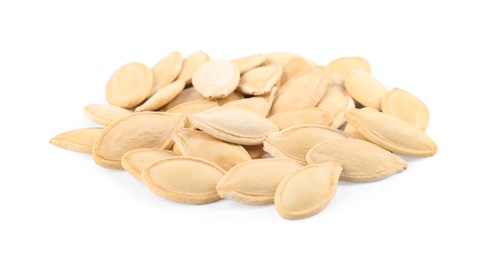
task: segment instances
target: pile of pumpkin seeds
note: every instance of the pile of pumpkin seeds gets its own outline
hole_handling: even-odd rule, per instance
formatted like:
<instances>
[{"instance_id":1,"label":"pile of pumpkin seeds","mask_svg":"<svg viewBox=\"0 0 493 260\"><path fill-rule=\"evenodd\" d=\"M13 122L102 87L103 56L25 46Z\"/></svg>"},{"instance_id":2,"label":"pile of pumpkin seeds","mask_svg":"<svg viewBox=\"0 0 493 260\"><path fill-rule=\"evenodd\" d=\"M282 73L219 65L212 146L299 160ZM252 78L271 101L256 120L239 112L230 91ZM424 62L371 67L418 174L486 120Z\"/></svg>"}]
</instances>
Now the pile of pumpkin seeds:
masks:
<instances>
[{"instance_id":1,"label":"pile of pumpkin seeds","mask_svg":"<svg viewBox=\"0 0 493 260\"><path fill-rule=\"evenodd\" d=\"M388 89L373 76L368 61L360 57L340 57L323 66L297 54L282 52L253 55L233 60L214 60L201 50L183 59L181 52L175 51L167 55L151 68L139 62L130 62L117 69L106 84L106 104L90 104L83 108L83 114L103 126L95 128L83 128L61 133L50 140L51 144L72 151L91 154L96 164L105 168L125 170L159 196L179 203L202 204L227 199L250 205L274 204L281 217L288 219L299 219L313 216L325 208L333 198L339 181L366 182L381 180L406 169L409 165L400 155L412 157L429 157L437 153L437 145L424 133L429 121L429 113L425 104L409 92L398 88Z\"/></svg>"}]
</instances>

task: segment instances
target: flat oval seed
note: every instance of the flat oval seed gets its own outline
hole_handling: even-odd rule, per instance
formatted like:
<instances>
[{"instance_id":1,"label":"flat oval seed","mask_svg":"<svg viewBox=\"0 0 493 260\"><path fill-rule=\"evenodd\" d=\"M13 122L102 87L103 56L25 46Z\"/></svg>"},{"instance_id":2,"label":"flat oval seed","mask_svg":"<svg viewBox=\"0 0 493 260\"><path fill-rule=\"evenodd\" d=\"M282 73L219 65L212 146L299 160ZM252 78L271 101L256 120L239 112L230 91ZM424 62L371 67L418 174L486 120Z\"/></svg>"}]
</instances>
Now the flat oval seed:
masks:
<instances>
[{"instance_id":1,"label":"flat oval seed","mask_svg":"<svg viewBox=\"0 0 493 260\"><path fill-rule=\"evenodd\" d=\"M437 151L437 146L432 139L423 132L412 125L392 115L360 109L350 109L345 112L345 118L358 132L371 142L380 146L392 152L412 157L426 157L433 156Z\"/></svg>"},{"instance_id":2,"label":"flat oval seed","mask_svg":"<svg viewBox=\"0 0 493 260\"><path fill-rule=\"evenodd\" d=\"M219 139L232 143L248 145L254 145L261 144L269 134L278 130L277 125L265 118L248 111L239 109L221 109L216 111L189 115L190 122L203 131Z\"/></svg>"},{"instance_id":3,"label":"flat oval seed","mask_svg":"<svg viewBox=\"0 0 493 260\"><path fill-rule=\"evenodd\" d=\"M283 72L282 68L278 65L271 65L269 66L263 66L255 68L249 71L242 75L239 82L238 87L241 93L245 94L254 95L262 95L269 92L273 86L278 83Z\"/></svg>"},{"instance_id":4,"label":"flat oval seed","mask_svg":"<svg viewBox=\"0 0 493 260\"><path fill-rule=\"evenodd\" d=\"M221 106L227 103L237 100L243 99L244 97L242 93L235 91L234 92L223 98L221 98L217 99L218 104Z\"/></svg>"},{"instance_id":5,"label":"flat oval seed","mask_svg":"<svg viewBox=\"0 0 493 260\"><path fill-rule=\"evenodd\" d=\"M106 126L112 123L125 116L127 116L133 113L132 111L117 106L101 104L91 104L83 107L83 112L87 117L95 122Z\"/></svg>"},{"instance_id":6,"label":"flat oval seed","mask_svg":"<svg viewBox=\"0 0 493 260\"><path fill-rule=\"evenodd\" d=\"M238 67L241 74L242 74L248 71L261 65L265 62L266 58L265 54L259 53L260 54L256 54L249 56L233 60L232 62Z\"/></svg>"},{"instance_id":7,"label":"flat oval seed","mask_svg":"<svg viewBox=\"0 0 493 260\"><path fill-rule=\"evenodd\" d=\"M193 84L197 91L205 97L210 99L215 98L222 98L227 96L232 93L237 87L240 77L240 73L237 66L232 61L218 60L212 60L201 66L194 74L192 80Z\"/></svg>"},{"instance_id":8,"label":"flat oval seed","mask_svg":"<svg viewBox=\"0 0 493 260\"><path fill-rule=\"evenodd\" d=\"M332 84L342 86L344 86L345 79L352 71L357 69L367 71L365 72L371 73L371 69L370 65L367 60L360 57L342 57L331 61L328 65L329 73L332 79Z\"/></svg>"},{"instance_id":9,"label":"flat oval seed","mask_svg":"<svg viewBox=\"0 0 493 260\"><path fill-rule=\"evenodd\" d=\"M271 115L284 111L296 108L309 107L315 107L319 102L323 96L328 86L330 79L324 67L318 66L290 80L279 89L275 98L271 111Z\"/></svg>"},{"instance_id":10,"label":"flat oval seed","mask_svg":"<svg viewBox=\"0 0 493 260\"><path fill-rule=\"evenodd\" d=\"M266 153L263 149L263 144L258 144L260 145L242 145L242 146L248 153L252 159L257 159L262 158L265 154Z\"/></svg>"},{"instance_id":11,"label":"flat oval seed","mask_svg":"<svg viewBox=\"0 0 493 260\"><path fill-rule=\"evenodd\" d=\"M361 140L368 141L365 137L358 132L351 124L347 123L344 128L344 132L349 136L352 138L359 139Z\"/></svg>"},{"instance_id":12,"label":"flat oval seed","mask_svg":"<svg viewBox=\"0 0 493 260\"><path fill-rule=\"evenodd\" d=\"M162 108L159 110L164 111L166 111L176 106L186 102L198 100L204 100L205 98L193 87L188 87L190 88L186 88L172 100Z\"/></svg>"},{"instance_id":13,"label":"flat oval seed","mask_svg":"<svg viewBox=\"0 0 493 260\"><path fill-rule=\"evenodd\" d=\"M313 67L317 66L317 64L307 58L297 54L286 52L274 52L266 54L266 58L265 63L267 65L279 65L283 67L293 58L299 58L304 60Z\"/></svg>"},{"instance_id":14,"label":"flat oval seed","mask_svg":"<svg viewBox=\"0 0 493 260\"><path fill-rule=\"evenodd\" d=\"M269 114L270 108L268 101L264 100L266 99L262 97L250 97L252 98L248 98L236 100L229 102L221 106L220 109L226 109L233 108L246 110L256 114L260 116L265 117Z\"/></svg>"},{"instance_id":15,"label":"flat oval seed","mask_svg":"<svg viewBox=\"0 0 493 260\"><path fill-rule=\"evenodd\" d=\"M346 134L340 130L320 125L299 125L287 128L281 131L270 134L264 142L264 150L275 158L288 158L302 162L306 162L306 153L314 146L325 141L334 139L349 138Z\"/></svg>"},{"instance_id":16,"label":"flat oval seed","mask_svg":"<svg viewBox=\"0 0 493 260\"><path fill-rule=\"evenodd\" d=\"M296 170L305 166L305 164L293 160L281 158L271 158L265 159L253 160L241 163L237 165L227 172L225 176L218 182L216 189L220 197L230 199L241 203L253 205L264 205L273 203L276 190L279 184L287 175Z\"/></svg>"},{"instance_id":17,"label":"flat oval seed","mask_svg":"<svg viewBox=\"0 0 493 260\"><path fill-rule=\"evenodd\" d=\"M341 163L343 170L339 180L354 182L367 182L380 180L407 169L407 162L403 159L376 145L366 141L349 138L347 139L332 140L321 143L313 147L307 154L307 162L310 164L316 164L328 162Z\"/></svg>"},{"instance_id":18,"label":"flat oval seed","mask_svg":"<svg viewBox=\"0 0 493 260\"><path fill-rule=\"evenodd\" d=\"M355 70L346 77L345 83L345 87L350 96L363 105L363 106L370 107L380 110L381 106L381 100L383 96L387 93L387 89L379 82L369 73L363 70Z\"/></svg>"},{"instance_id":19,"label":"flat oval seed","mask_svg":"<svg viewBox=\"0 0 493 260\"><path fill-rule=\"evenodd\" d=\"M172 152L172 151L160 149L150 148L144 148L142 149L138 149L132 150L124 154L121 159L122 168L139 180L141 180L141 175L142 171L145 167L151 165L152 163L171 157L178 155Z\"/></svg>"},{"instance_id":20,"label":"flat oval seed","mask_svg":"<svg viewBox=\"0 0 493 260\"><path fill-rule=\"evenodd\" d=\"M218 107L217 105L217 101L213 100L205 99L201 99L203 100L198 100L186 102L171 108L165 112L172 113L174 113L186 115L193 114L205 111L214 108ZM191 128L194 126L193 125L189 120L187 116L185 126L187 128Z\"/></svg>"},{"instance_id":21,"label":"flat oval seed","mask_svg":"<svg viewBox=\"0 0 493 260\"><path fill-rule=\"evenodd\" d=\"M173 139L180 153L185 156L191 156L201 158L213 162L222 168L227 171L239 163L250 160L251 158L246 150L242 146L222 141L204 132L188 129L179 129Z\"/></svg>"},{"instance_id":22,"label":"flat oval seed","mask_svg":"<svg viewBox=\"0 0 493 260\"><path fill-rule=\"evenodd\" d=\"M136 107L135 111L137 112L158 110L169 102L174 98L184 89L185 85L185 81L181 80L177 80L167 85L159 90L140 106Z\"/></svg>"},{"instance_id":23,"label":"flat oval seed","mask_svg":"<svg viewBox=\"0 0 493 260\"><path fill-rule=\"evenodd\" d=\"M98 136L103 132L103 128L83 128L65 132L58 135L51 139L50 139L49 143L58 147L68 150L76 152L91 154L93 145Z\"/></svg>"},{"instance_id":24,"label":"flat oval seed","mask_svg":"<svg viewBox=\"0 0 493 260\"><path fill-rule=\"evenodd\" d=\"M314 64L309 62L305 59L297 57L293 57L282 67L282 71L281 86L291 79L296 77L300 75L314 67Z\"/></svg>"},{"instance_id":25,"label":"flat oval seed","mask_svg":"<svg viewBox=\"0 0 493 260\"><path fill-rule=\"evenodd\" d=\"M131 62L124 65L114 72L111 77L106 86L106 100L111 105L127 108L132 108L144 101L148 96L151 90L153 82L153 76L151 70L144 64L137 62Z\"/></svg>"},{"instance_id":26,"label":"flat oval seed","mask_svg":"<svg viewBox=\"0 0 493 260\"><path fill-rule=\"evenodd\" d=\"M277 211L283 218L291 220L306 218L315 215L324 209L331 201L335 194L342 168L340 164L330 163L324 163L326 164L311 165L301 168L293 172L283 179L276 190L275 197L275 206Z\"/></svg>"},{"instance_id":27,"label":"flat oval seed","mask_svg":"<svg viewBox=\"0 0 493 260\"><path fill-rule=\"evenodd\" d=\"M269 121L270 120L279 126L280 130L282 130L295 125L314 124L329 126L332 124L333 118L331 114L325 110L311 107L308 108L300 108L281 112L273 116L269 117Z\"/></svg>"},{"instance_id":28,"label":"flat oval seed","mask_svg":"<svg viewBox=\"0 0 493 260\"><path fill-rule=\"evenodd\" d=\"M103 132L99 135L94 144L92 155L95 162L100 166L105 168L122 169L121 162L122 156L129 151L141 148L152 148L169 149L173 144L172 138L177 130L185 125L185 116L178 114L159 112L141 112L130 115L119 120L105 128Z\"/></svg>"},{"instance_id":29,"label":"flat oval seed","mask_svg":"<svg viewBox=\"0 0 493 260\"><path fill-rule=\"evenodd\" d=\"M351 97L344 88L340 86L333 85L328 87L324 95L320 101L317 106L318 108L323 109L329 112L333 117L332 127L337 128L341 127L346 121L344 118L344 111L351 108L355 108L355 103Z\"/></svg>"},{"instance_id":30,"label":"flat oval seed","mask_svg":"<svg viewBox=\"0 0 493 260\"><path fill-rule=\"evenodd\" d=\"M183 59L181 53L176 51L170 53L162 59L156 64L151 68L154 78L154 83L150 92L149 96L154 95L158 90L172 82L176 79L182 68L183 63Z\"/></svg>"},{"instance_id":31,"label":"flat oval seed","mask_svg":"<svg viewBox=\"0 0 493 260\"><path fill-rule=\"evenodd\" d=\"M415 126L420 130L424 131L428 125L429 119L429 113L427 108L425 104L420 100L408 92L402 89L394 88L382 97L382 112L384 113L393 115Z\"/></svg>"},{"instance_id":32,"label":"flat oval seed","mask_svg":"<svg viewBox=\"0 0 493 260\"><path fill-rule=\"evenodd\" d=\"M196 70L202 66L204 64L210 60L210 57L205 53L201 51L199 51L192 54L183 60L183 64L180 73L177 78L179 80L183 80L187 83L185 84L190 84L192 80L192 77Z\"/></svg>"},{"instance_id":33,"label":"flat oval seed","mask_svg":"<svg viewBox=\"0 0 493 260\"><path fill-rule=\"evenodd\" d=\"M213 202L221 199L217 193L215 188L218 182L226 172L221 168L213 163L199 158L184 156L168 158L154 163L146 167L142 172L142 182L153 192L166 199L177 202L191 204L204 204Z\"/></svg>"}]
</instances>

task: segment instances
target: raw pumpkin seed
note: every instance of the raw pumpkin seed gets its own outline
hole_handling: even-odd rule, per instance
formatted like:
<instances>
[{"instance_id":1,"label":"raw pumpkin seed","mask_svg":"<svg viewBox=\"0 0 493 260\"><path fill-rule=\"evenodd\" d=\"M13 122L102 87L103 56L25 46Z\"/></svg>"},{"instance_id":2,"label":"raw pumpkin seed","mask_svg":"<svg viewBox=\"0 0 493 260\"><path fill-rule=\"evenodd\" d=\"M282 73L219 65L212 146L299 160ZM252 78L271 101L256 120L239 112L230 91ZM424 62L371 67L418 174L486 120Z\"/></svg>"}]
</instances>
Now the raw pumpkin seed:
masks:
<instances>
[{"instance_id":1,"label":"raw pumpkin seed","mask_svg":"<svg viewBox=\"0 0 493 260\"><path fill-rule=\"evenodd\" d=\"M368 61L360 57L342 57L336 59L332 61L328 64L329 73L332 79L332 84L335 85L344 86L344 82L346 77L354 70L362 70L371 73L371 69L370 65Z\"/></svg>"},{"instance_id":2,"label":"raw pumpkin seed","mask_svg":"<svg viewBox=\"0 0 493 260\"><path fill-rule=\"evenodd\" d=\"M98 136L103 132L103 128L83 128L65 132L58 135L50 139L49 143L58 147L68 150L76 152L85 153L91 154L93 145Z\"/></svg>"},{"instance_id":3,"label":"raw pumpkin seed","mask_svg":"<svg viewBox=\"0 0 493 260\"><path fill-rule=\"evenodd\" d=\"M344 118L344 111L351 108L355 108L355 103L351 97L343 87L335 85L329 86L317 106L319 108L328 111L332 115L333 119L331 126L335 128L340 128L346 121Z\"/></svg>"},{"instance_id":4,"label":"raw pumpkin seed","mask_svg":"<svg viewBox=\"0 0 493 260\"><path fill-rule=\"evenodd\" d=\"M183 63L183 59L181 53L177 51L173 51L163 58L151 68L154 79L154 83L153 84L152 89L148 96L152 96L159 90L163 87L174 81L180 72L182 68Z\"/></svg>"},{"instance_id":5,"label":"raw pumpkin seed","mask_svg":"<svg viewBox=\"0 0 493 260\"><path fill-rule=\"evenodd\" d=\"M185 85L185 81L181 80L177 80L167 85L159 90L140 106L136 107L135 111L137 112L158 110L169 102L174 98L184 89Z\"/></svg>"},{"instance_id":6,"label":"raw pumpkin seed","mask_svg":"<svg viewBox=\"0 0 493 260\"><path fill-rule=\"evenodd\" d=\"M266 59L266 55L261 53L257 54L233 60L232 62L237 66L241 74L245 73L246 72L259 66L264 63Z\"/></svg>"},{"instance_id":7,"label":"raw pumpkin seed","mask_svg":"<svg viewBox=\"0 0 493 260\"><path fill-rule=\"evenodd\" d=\"M114 72L111 77L106 86L106 101L111 105L118 106L124 108L132 108L144 101L149 96L153 82L153 75L150 69L144 64L137 62L131 62L124 65Z\"/></svg>"},{"instance_id":8,"label":"raw pumpkin seed","mask_svg":"<svg viewBox=\"0 0 493 260\"><path fill-rule=\"evenodd\" d=\"M427 108L425 104L420 100L408 92L402 89L398 88L394 88L382 97L382 112L384 113L393 115L415 126L420 130L424 131L428 125L429 119L429 113Z\"/></svg>"},{"instance_id":9,"label":"raw pumpkin seed","mask_svg":"<svg viewBox=\"0 0 493 260\"><path fill-rule=\"evenodd\" d=\"M237 66L232 61L218 60L212 60L207 62L198 69L197 69L192 78L192 82L197 91L205 97L210 99L215 98L222 98L227 96L233 92L237 87L240 77L240 73Z\"/></svg>"},{"instance_id":10,"label":"raw pumpkin seed","mask_svg":"<svg viewBox=\"0 0 493 260\"><path fill-rule=\"evenodd\" d=\"M83 107L83 112L87 117L95 122L106 126L112 123L125 116L127 116L133 113L132 111L117 106L101 104L91 104Z\"/></svg>"},{"instance_id":11,"label":"raw pumpkin seed","mask_svg":"<svg viewBox=\"0 0 493 260\"><path fill-rule=\"evenodd\" d=\"M282 67L278 65L271 65L269 66L263 66L252 69L242 75L239 82L238 87L239 91L244 94L253 95L262 95L269 92L274 85L278 84L278 83L283 72Z\"/></svg>"},{"instance_id":12,"label":"raw pumpkin seed","mask_svg":"<svg viewBox=\"0 0 493 260\"><path fill-rule=\"evenodd\" d=\"M363 70L354 70L346 77L344 85L349 95L364 106L374 108L380 110L382 97L387 93L387 89L369 73Z\"/></svg>"},{"instance_id":13,"label":"raw pumpkin seed","mask_svg":"<svg viewBox=\"0 0 493 260\"><path fill-rule=\"evenodd\" d=\"M151 148L144 148L142 149L138 149L132 150L124 154L121 159L121 164L124 170L125 170L133 176L139 180L141 180L141 174L143 169L147 166L151 164L160 160L178 155L171 151L167 150Z\"/></svg>"},{"instance_id":14,"label":"raw pumpkin seed","mask_svg":"<svg viewBox=\"0 0 493 260\"><path fill-rule=\"evenodd\" d=\"M315 124L329 126L332 124L333 119L332 115L328 112L322 109L311 107L306 108L301 108L284 111L277 114L268 118L270 120L279 126L280 130L286 129L286 128L297 125L310 124Z\"/></svg>"},{"instance_id":15,"label":"raw pumpkin seed","mask_svg":"<svg viewBox=\"0 0 493 260\"><path fill-rule=\"evenodd\" d=\"M186 84L190 84L192 80L192 77L196 70L208 61L210 60L210 57L205 53L201 51L199 51L192 54L183 60L183 62L181 70L177 78L177 80L184 80Z\"/></svg>"}]
</instances>

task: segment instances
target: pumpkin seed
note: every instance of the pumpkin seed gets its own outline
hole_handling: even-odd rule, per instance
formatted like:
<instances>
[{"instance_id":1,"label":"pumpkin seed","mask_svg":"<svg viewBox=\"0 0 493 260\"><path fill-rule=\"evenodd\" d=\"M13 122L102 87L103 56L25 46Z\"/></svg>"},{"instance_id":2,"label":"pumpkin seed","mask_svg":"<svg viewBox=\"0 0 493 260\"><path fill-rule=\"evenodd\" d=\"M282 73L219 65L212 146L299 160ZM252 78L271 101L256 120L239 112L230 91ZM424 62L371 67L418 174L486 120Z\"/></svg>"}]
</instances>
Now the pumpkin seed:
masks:
<instances>
[{"instance_id":1,"label":"pumpkin seed","mask_svg":"<svg viewBox=\"0 0 493 260\"><path fill-rule=\"evenodd\" d=\"M363 70L354 70L346 77L345 82L345 87L350 96L358 102L367 107L371 107L380 110L382 97L387 93L387 89L369 73Z\"/></svg>"},{"instance_id":2,"label":"pumpkin seed","mask_svg":"<svg viewBox=\"0 0 493 260\"><path fill-rule=\"evenodd\" d=\"M188 87L190 88L186 88L179 93L176 97L163 107L159 110L163 111L166 111L176 106L186 102L198 100L204 100L205 98L193 87Z\"/></svg>"},{"instance_id":3,"label":"pumpkin seed","mask_svg":"<svg viewBox=\"0 0 493 260\"><path fill-rule=\"evenodd\" d=\"M252 159L257 159L262 158L265 154L266 153L263 148L263 144L258 144L260 145L242 145L242 146L248 153Z\"/></svg>"},{"instance_id":4,"label":"pumpkin seed","mask_svg":"<svg viewBox=\"0 0 493 260\"><path fill-rule=\"evenodd\" d=\"M394 88L382 97L382 112L384 113L393 115L415 126L420 130L424 131L428 125L429 119L429 113L427 108L425 104L420 100L414 96L410 93L402 89L398 88Z\"/></svg>"},{"instance_id":5,"label":"pumpkin seed","mask_svg":"<svg viewBox=\"0 0 493 260\"><path fill-rule=\"evenodd\" d=\"M153 82L153 76L151 70L144 64L137 62L131 62L124 65L114 72L111 77L106 86L106 100L111 105L118 106L124 108L132 108L144 101L148 96L151 90Z\"/></svg>"},{"instance_id":6,"label":"pumpkin seed","mask_svg":"<svg viewBox=\"0 0 493 260\"><path fill-rule=\"evenodd\" d=\"M346 121L344 118L344 111L351 108L355 108L355 103L351 97L343 87L335 85L328 87L317 107L325 110L332 114L333 120L331 126L335 128L340 128Z\"/></svg>"},{"instance_id":7,"label":"pumpkin seed","mask_svg":"<svg viewBox=\"0 0 493 260\"><path fill-rule=\"evenodd\" d=\"M180 72L182 68L183 64L183 59L181 53L177 51L173 51L163 58L156 64L151 68L154 79L154 81L151 92L149 93L148 97L153 95L162 88L175 80Z\"/></svg>"},{"instance_id":8,"label":"pumpkin seed","mask_svg":"<svg viewBox=\"0 0 493 260\"><path fill-rule=\"evenodd\" d=\"M260 54L256 54L249 56L233 60L232 62L237 66L241 74L242 74L250 70L259 66L265 62L266 58L265 54L259 53Z\"/></svg>"},{"instance_id":9,"label":"pumpkin seed","mask_svg":"<svg viewBox=\"0 0 493 260\"><path fill-rule=\"evenodd\" d=\"M199 67L194 74L192 80L193 84L197 91L205 97L210 99L215 98L222 98L227 96L233 92L236 89L239 82L240 74L237 66L232 61L218 60L212 60Z\"/></svg>"},{"instance_id":10,"label":"pumpkin seed","mask_svg":"<svg viewBox=\"0 0 493 260\"><path fill-rule=\"evenodd\" d=\"M51 139L50 139L49 143L58 147L75 152L91 154L94 143L98 136L103 132L103 128L83 128L65 132L58 135Z\"/></svg>"},{"instance_id":11,"label":"pumpkin seed","mask_svg":"<svg viewBox=\"0 0 493 260\"><path fill-rule=\"evenodd\" d=\"M319 144L313 147L307 154L307 162L310 164L316 164L328 162L341 163L343 170L339 180L354 182L367 182L380 180L407 169L407 162L403 159L376 145L366 141L350 138L345 139L331 140Z\"/></svg>"},{"instance_id":12,"label":"pumpkin seed","mask_svg":"<svg viewBox=\"0 0 493 260\"><path fill-rule=\"evenodd\" d=\"M302 59L313 67L317 66L317 64L307 58L300 55L288 52L273 52L266 54L266 56L265 65L279 65L282 67L286 66L287 63L293 58L298 58Z\"/></svg>"},{"instance_id":13,"label":"pumpkin seed","mask_svg":"<svg viewBox=\"0 0 493 260\"><path fill-rule=\"evenodd\" d=\"M371 69L370 65L368 61L360 57L342 57L336 59L332 61L328 64L329 73L332 79L332 84L335 85L344 86L344 82L346 77L354 70L363 70L371 74Z\"/></svg>"},{"instance_id":14,"label":"pumpkin seed","mask_svg":"<svg viewBox=\"0 0 493 260\"><path fill-rule=\"evenodd\" d=\"M177 78L177 80L184 80L186 84L190 84L192 80L192 77L196 70L208 61L210 60L210 57L205 53L201 51L199 51L192 54L183 60L183 62L181 70Z\"/></svg>"},{"instance_id":15,"label":"pumpkin seed","mask_svg":"<svg viewBox=\"0 0 493 260\"><path fill-rule=\"evenodd\" d=\"M314 124L330 126L333 120L332 115L328 112L322 109L310 107L306 108L301 108L284 111L277 114L268 118L270 120L279 126L280 130L286 129L286 128L297 125L310 124Z\"/></svg>"},{"instance_id":16,"label":"pumpkin seed","mask_svg":"<svg viewBox=\"0 0 493 260\"><path fill-rule=\"evenodd\" d=\"M275 207L278 212L283 218L291 220L306 218L314 215L322 211L330 202L334 196L337 188L338 182L342 169L341 164L331 163L323 163L325 164L310 165L300 168L291 173L283 179L277 188L275 194Z\"/></svg>"},{"instance_id":17,"label":"pumpkin seed","mask_svg":"<svg viewBox=\"0 0 493 260\"><path fill-rule=\"evenodd\" d=\"M87 117L95 122L106 126L125 116L127 116L133 113L132 111L117 106L101 104L91 104L83 107L83 112Z\"/></svg>"},{"instance_id":18,"label":"pumpkin seed","mask_svg":"<svg viewBox=\"0 0 493 260\"><path fill-rule=\"evenodd\" d=\"M256 114L262 117L266 117L269 113L270 109L268 101L266 101L266 99L262 97L250 97L252 98L248 98L236 100L229 102L221 106L220 109L226 109L233 108L246 110Z\"/></svg>"},{"instance_id":19,"label":"pumpkin seed","mask_svg":"<svg viewBox=\"0 0 493 260\"><path fill-rule=\"evenodd\" d=\"M141 180L141 174L143 169L147 166L151 164L160 160L168 158L174 156L178 155L172 152L172 151L160 149L150 148L144 148L142 149L138 149L132 150L124 154L121 159L121 164L124 170L125 170L133 176L139 180Z\"/></svg>"},{"instance_id":20,"label":"pumpkin seed","mask_svg":"<svg viewBox=\"0 0 493 260\"><path fill-rule=\"evenodd\" d=\"M235 91L234 92L223 98L221 98L217 99L217 103L221 106L227 103L237 100L243 99L244 97L242 93Z\"/></svg>"},{"instance_id":21,"label":"pumpkin seed","mask_svg":"<svg viewBox=\"0 0 493 260\"><path fill-rule=\"evenodd\" d=\"M185 81L181 80L177 80L164 87L159 90L140 106L136 107L135 111L137 112L158 110L169 102L174 98L184 89L185 85Z\"/></svg>"},{"instance_id":22,"label":"pumpkin seed","mask_svg":"<svg viewBox=\"0 0 493 260\"><path fill-rule=\"evenodd\" d=\"M253 205L264 205L273 203L276 189L282 179L292 172L306 165L303 163L289 159L279 158L270 158L268 159L260 159L243 162L230 169L222 179L218 183L216 189L221 198L227 198L241 203Z\"/></svg>"},{"instance_id":23,"label":"pumpkin seed","mask_svg":"<svg viewBox=\"0 0 493 260\"><path fill-rule=\"evenodd\" d=\"M284 85L287 81L300 75L314 67L314 64L310 62L305 59L298 57L292 57L282 68L282 74L280 86Z\"/></svg>"},{"instance_id":24,"label":"pumpkin seed","mask_svg":"<svg viewBox=\"0 0 493 260\"><path fill-rule=\"evenodd\" d=\"M245 94L254 95L262 95L269 92L274 85L278 84L278 83L283 72L282 67L278 65L271 65L269 66L263 66L252 69L242 75L239 82L238 87L241 93Z\"/></svg>"},{"instance_id":25,"label":"pumpkin seed","mask_svg":"<svg viewBox=\"0 0 493 260\"><path fill-rule=\"evenodd\" d=\"M226 172L222 168L208 161L199 158L183 156L172 157L158 161L144 168L141 175L142 181L151 191L166 199L177 202L191 204L204 204L213 202L221 199L217 193L215 188L218 182Z\"/></svg>"}]
</instances>

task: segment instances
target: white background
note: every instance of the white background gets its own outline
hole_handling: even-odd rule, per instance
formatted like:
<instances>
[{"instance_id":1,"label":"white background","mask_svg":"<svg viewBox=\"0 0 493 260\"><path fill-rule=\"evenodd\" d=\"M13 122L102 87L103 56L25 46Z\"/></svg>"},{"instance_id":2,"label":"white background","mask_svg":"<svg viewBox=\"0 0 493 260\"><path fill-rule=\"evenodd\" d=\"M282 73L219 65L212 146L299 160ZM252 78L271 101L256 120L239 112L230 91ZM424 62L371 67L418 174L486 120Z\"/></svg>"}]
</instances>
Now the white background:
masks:
<instances>
[{"instance_id":1,"label":"white background","mask_svg":"<svg viewBox=\"0 0 493 260\"><path fill-rule=\"evenodd\" d=\"M488 1L290 1L208 1L1 1L0 6L0 81L2 106L0 204L0 259L447 259L492 259L493 225L492 201L493 193L491 114L493 59L493 16ZM324 211L313 217L297 221L288 221L280 217L273 206L249 206L225 200L201 206L179 204L159 198L126 172L104 169L97 166L89 155L71 152L49 145L48 140L61 132L96 125L82 114L82 107L92 103L105 103L104 88L113 71L129 61L139 61L151 66L174 49L186 56L201 49L215 59L233 59L261 52L286 51L303 55L322 65L342 56L361 56L370 61L374 76L388 88L399 87L411 92L427 104L432 116L427 132L440 147L435 157L410 160L407 170L382 181L363 184L340 183L335 197Z\"/></svg>"}]
</instances>

